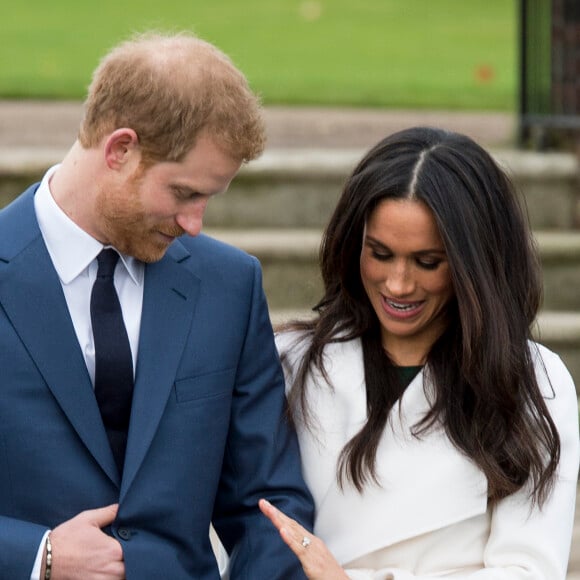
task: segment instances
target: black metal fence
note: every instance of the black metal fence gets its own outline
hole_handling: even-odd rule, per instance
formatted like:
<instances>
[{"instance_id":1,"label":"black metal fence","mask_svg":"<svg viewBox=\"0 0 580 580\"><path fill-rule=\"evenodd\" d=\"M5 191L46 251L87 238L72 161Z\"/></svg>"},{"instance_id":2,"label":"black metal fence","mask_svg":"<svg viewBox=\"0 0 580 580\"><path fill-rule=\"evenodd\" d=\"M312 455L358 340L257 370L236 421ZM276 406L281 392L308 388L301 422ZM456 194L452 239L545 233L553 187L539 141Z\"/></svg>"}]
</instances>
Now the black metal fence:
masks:
<instances>
[{"instance_id":1,"label":"black metal fence","mask_svg":"<svg viewBox=\"0 0 580 580\"><path fill-rule=\"evenodd\" d=\"M531 145L540 148L572 142L577 146L580 139L580 0L520 0L519 9L520 37L520 111L519 140L522 145Z\"/></svg>"}]
</instances>

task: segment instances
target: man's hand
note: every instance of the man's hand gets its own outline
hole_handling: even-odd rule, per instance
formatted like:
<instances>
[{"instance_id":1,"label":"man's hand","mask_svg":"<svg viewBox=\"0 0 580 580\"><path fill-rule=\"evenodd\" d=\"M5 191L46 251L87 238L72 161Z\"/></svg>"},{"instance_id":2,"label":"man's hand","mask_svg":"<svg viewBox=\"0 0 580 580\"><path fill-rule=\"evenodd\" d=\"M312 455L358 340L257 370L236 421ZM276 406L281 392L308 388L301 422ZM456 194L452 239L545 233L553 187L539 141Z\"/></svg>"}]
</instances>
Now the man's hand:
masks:
<instances>
[{"instance_id":1,"label":"man's hand","mask_svg":"<svg viewBox=\"0 0 580 580\"><path fill-rule=\"evenodd\" d=\"M103 532L102 528L112 523L116 517L118 505L114 504L102 508L85 511L58 526L51 532L52 556L52 580L123 580L125 576L125 569L122 549L120 543ZM40 578L44 578L45 570L45 562L43 561Z\"/></svg>"}]
</instances>

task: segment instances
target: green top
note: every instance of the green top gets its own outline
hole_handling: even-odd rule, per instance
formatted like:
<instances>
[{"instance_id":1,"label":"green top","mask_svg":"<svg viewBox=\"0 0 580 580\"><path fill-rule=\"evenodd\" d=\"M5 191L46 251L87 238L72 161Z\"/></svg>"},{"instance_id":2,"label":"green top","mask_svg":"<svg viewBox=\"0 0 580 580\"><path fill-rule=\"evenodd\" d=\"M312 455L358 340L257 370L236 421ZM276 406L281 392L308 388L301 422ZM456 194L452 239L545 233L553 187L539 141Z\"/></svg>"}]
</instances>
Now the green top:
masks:
<instances>
[{"instance_id":1,"label":"green top","mask_svg":"<svg viewBox=\"0 0 580 580\"><path fill-rule=\"evenodd\" d=\"M421 370L423 365L418 366L397 366L398 375L402 385L406 388L412 381Z\"/></svg>"}]
</instances>

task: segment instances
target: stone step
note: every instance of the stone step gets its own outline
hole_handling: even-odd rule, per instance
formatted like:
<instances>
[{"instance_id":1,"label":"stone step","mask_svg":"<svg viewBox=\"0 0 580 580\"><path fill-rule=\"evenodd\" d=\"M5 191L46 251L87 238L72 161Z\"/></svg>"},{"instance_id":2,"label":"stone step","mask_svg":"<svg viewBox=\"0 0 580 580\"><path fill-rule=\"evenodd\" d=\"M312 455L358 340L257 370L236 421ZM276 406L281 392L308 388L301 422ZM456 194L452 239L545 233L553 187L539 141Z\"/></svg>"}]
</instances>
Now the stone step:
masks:
<instances>
[{"instance_id":1,"label":"stone step","mask_svg":"<svg viewBox=\"0 0 580 580\"><path fill-rule=\"evenodd\" d=\"M544 308L556 310L580 310L580 230L574 231L535 231L534 234L537 241L542 263L544 290Z\"/></svg>"},{"instance_id":2,"label":"stone step","mask_svg":"<svg viewBox=\"0 0 580 580\"><path fill-rule=\"evenodd\" d=\"M535 339L557 353L565 363L575 382L577 393L580 397L580 311L559 312L543 310L539 315L534 331Z\"/></svg>"},{"instance_id":3,"label":"stone step","mask_svg":"<svg viewBox=\"0 0 580 580\"><path fill-rule=\"evenodd\" d=\"M544 311L539 314L537 322L533 330L535 340L557 353L565 363L574 380L578 396L580 399L580 312L558 312ZM271 309L271 319L274 326L296 319L306 320L315 315L306 309Z\"/></svg>"},{"instance_id":4,"label":"stone step","mask_svg":"<svg viewBox=\"0 0 580 580\"><path fill-rule=\"evenodd\" d=\"M260 259L264 272L264 286L272 308L309 308L321 297L321 283L318 266L318 251L321 233L320 229L282 229L228 230L207 228L206 232L223 241L242 248ZM544 289L544 308L548 310L580 310L580 231L559 232L555 231L540 231L535 234L538 242L543 267Z\"/></svg>"},{"instance_id":5,"label":"stone step","mask_svg":"<svg viewBox=\"0 0 580 580\"><path fill-rule=\"evenodd\" d=\"M243 228L259 227L300 228L323 227L327 222L339 196L346 178L365 152L357 150L274 150L248 165L233 182L227 195L218 197L209 205L206 221L207 226ZM560 153L545 153L506 150L494 152L496 159L505 167L524 196L532 225L536 229L568 229L580 227L579 161L575 155Z\"/></svg>"},{"instance_id":6,"label":"stone step","mask_svg":"<svg viewBox=\"0 0 580 580\"><path fill-rule=\"evenodd\" d=\"M207 226L243 228L269 227L282 228L301 228L322 227L327 223L348 175L362 156L364 151L354 150L329 151L325 150L276 150L267 152L263 157L248 165L233 182L227 195L217 197L209 206L206 221ZM572 229L580 226L580 191L578 187L579 163L575 155L560 153L543 153L507 150L494 152L496 158L512 176L517 188L524 194L532 226L536 229Z\"/></svg>"},{"instance_id":7,"label":"stone step","mask_svg":"<svg viewBox=\"0 0 580 580\"><path fill-rule=\"evenodd\" d=\"M226 195L216 197L209 206L206 221L207 226L234 228L265 227L282 228L321 228L327 221L339 195L346 177L365 152L361 150L270 149L260 158L244 167ZM580 227L580 194L578 186L579 166L577 157L567 153L544 153L509 150L498 150L493 153L500 163L506 167L525 196L533 227L540 229L567 229ZM58 149L4 149L0 150L0 206L5 204L32 182L38 180L47 167L59 161L66 151Z\"/></svg>"}]
</instances>

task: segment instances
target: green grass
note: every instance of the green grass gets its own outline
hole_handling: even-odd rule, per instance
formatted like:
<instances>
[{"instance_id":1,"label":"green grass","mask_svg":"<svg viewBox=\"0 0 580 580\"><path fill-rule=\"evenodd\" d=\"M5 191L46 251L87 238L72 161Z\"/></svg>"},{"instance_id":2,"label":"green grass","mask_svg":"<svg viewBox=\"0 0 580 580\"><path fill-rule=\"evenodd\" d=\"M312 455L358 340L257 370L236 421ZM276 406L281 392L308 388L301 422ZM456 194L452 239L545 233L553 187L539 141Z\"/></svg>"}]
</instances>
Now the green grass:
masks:
<instances>
[{"instance_id":1,"label":"green grass","mask_svg":"<svg viewBox=\"0 0 580 580\"><path fill-rule=\"evenodd\" d=\"M191 30L225 50L243 70L266 103L511 110L515 108L516 80L516 0L175 0L155 1L143 0L83 2L76 0L32 0L6 3L0 19L1 56L0 61L0 97L82 98L99 57L117 42L134 32L154 28L165 30Z\"/></svg>"}]
</instances>

